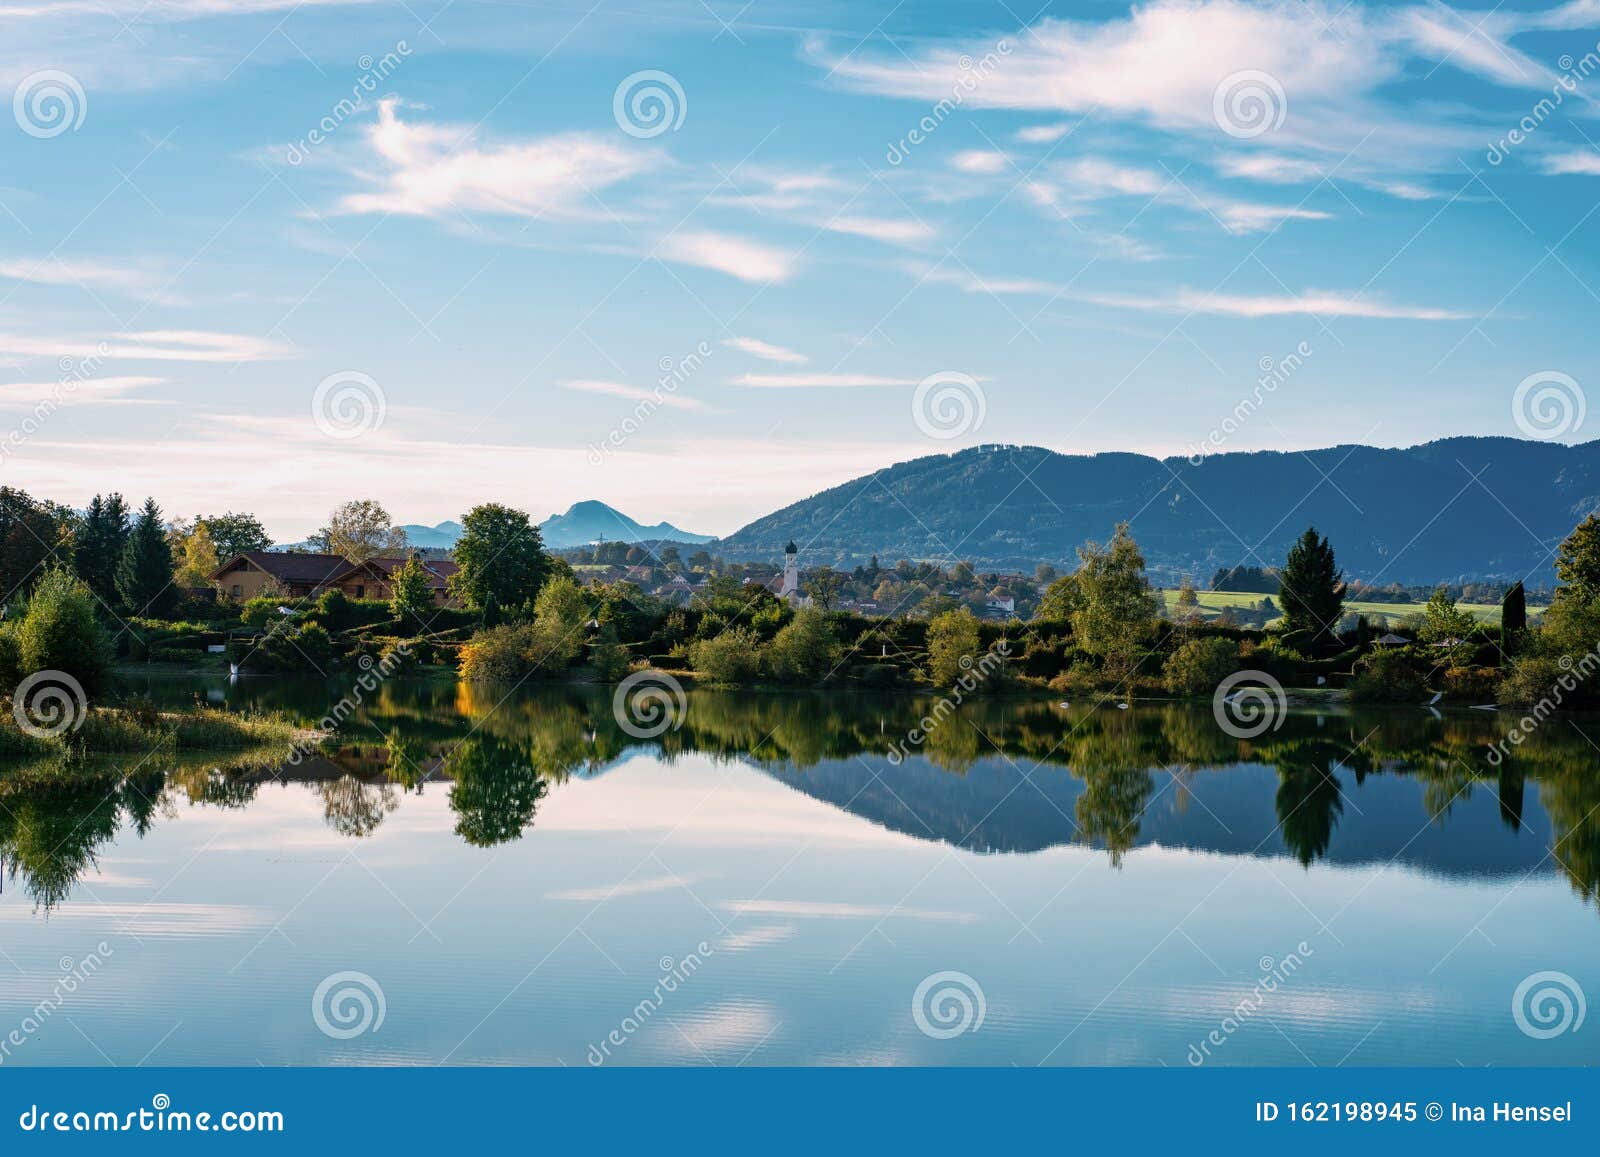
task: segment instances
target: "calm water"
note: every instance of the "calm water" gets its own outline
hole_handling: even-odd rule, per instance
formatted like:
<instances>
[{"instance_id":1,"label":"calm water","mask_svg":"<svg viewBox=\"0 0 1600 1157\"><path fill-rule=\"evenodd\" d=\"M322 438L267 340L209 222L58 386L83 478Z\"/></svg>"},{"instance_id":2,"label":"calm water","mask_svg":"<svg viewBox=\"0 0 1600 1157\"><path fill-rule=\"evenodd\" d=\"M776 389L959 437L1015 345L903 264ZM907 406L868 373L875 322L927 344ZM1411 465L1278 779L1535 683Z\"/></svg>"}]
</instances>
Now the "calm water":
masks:
<instances>
[{"instance_id":1,"label":"calm water","mask_svg":"<svg viewBox=\"0 0 1600 1157\"><path fill-rule=\"evenodd\" d=\"M1542 1040L1519 1029L1512 994L1533 973L1559 971L1600 998L1600 754L1596 721L1547 723L1504 774L1482 759L1509 721L1484 713L1292 713L1281 728L1249 741L1227 736L1206 709L1157 705L1122 711L1003 701L964 712L898 765L886 755L930 705L922 700L693 693L680 727L641 741L616 726L609 694L571 689L494 693L450 684L388 684L341 729L343 747L290 768L218 768L198 761L128 760L112 774L66 789L0 785L0 1035L18 1025L3 1064L1025 1064L1592 1064L1600 1055L1600 1020ZM316 720L339 693L321 683L152 684L160 698L278 706Z\"/></svg>"}]
</instances>

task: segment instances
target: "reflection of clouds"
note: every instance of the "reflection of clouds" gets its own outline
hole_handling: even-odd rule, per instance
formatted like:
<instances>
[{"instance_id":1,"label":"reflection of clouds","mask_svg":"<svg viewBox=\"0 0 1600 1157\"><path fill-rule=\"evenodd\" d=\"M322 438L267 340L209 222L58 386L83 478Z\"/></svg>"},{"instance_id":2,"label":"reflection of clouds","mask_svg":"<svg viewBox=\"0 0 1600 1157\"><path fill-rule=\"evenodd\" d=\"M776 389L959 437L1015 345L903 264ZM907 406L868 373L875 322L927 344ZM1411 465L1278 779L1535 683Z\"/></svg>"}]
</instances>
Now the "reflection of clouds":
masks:
<instances>
[{"instance_id":1,"label":"reflection of clouds","mask_svg":"<svg viewBox=\"0 0 1600 1157\"><path fill-rule=\"evenodd\" d=\"M592 902L602 902L612 899L643 895L689 887L703 877L681 877L674 874L660 877L622 881L615 884L565 890L548 894L547 899Z\"/></svg>"},{"instance_id":2,"label":"reflection of clouds","mask_svg":"<svg viewBox=\"0 0 1600 1157\"><path fill-rule=\"evenodd\" d=\"M739 915L761 914L832 919L877 919L896 917L935 922L971 923L980 919L976 914L945 910L922 909L899 906L860 904L825 901L744 900L723 902L722 907Z\"/></svg>"},{"instance_id":3,"label":"reflection of clouds","mask_svg":"<svg viewBox=\"0 0 1600 1157\"><path fill-rule=\"evenodd\" d=\"M100 926L110 933L125 933L141 939L168 939L181 940L245 934L270 924L272 918L266 910L243 906L214 904L162 902L146 904L81 903L64 905L51 913L51 922ZM0 907L0 922L31 923L34 914L20 906Z\"/></svg>"},{"instance_id":4,"label":"reflection of clouds","mask_svg":"<svg viewBox=\"0 0 1600 1157\"><path fill-rule=\"evenodd\" d=\"M785 942L793 937L799 930L795 925L764 925L727 935L715 944L716 951L735 953L771 946Z\"/></svg>"},{"instance_id":5,"label":"reflection of clouds","mask_svg":"<svg viewBox=\"0 0 1600 1157\"><path fill-rule=\"evenodd\" d=\"M691 1058L738 1061L752 1050L771 1039L781 1023L773 1006L761 1001L732 1000L717 1004L682 1017L672 1017L668 1035L682 1044Z\"/></svg>"}]
</instances>

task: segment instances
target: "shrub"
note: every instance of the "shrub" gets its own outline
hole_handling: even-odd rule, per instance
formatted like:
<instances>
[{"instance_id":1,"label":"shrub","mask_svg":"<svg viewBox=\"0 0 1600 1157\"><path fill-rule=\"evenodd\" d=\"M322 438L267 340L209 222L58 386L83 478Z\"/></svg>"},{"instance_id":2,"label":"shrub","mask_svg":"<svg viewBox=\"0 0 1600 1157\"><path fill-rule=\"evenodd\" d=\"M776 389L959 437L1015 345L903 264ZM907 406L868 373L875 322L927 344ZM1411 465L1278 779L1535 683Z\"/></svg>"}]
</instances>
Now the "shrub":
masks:
<instances>
[{"instance_id":1,"label":"shrub","mask_svg":"<svg viewBox=\"0 0 1600 1157\"><path fill-rule=\"evenodd\" d=\"M1231 640L1213 637L1194 639L1184 643L1169 656L1164 666L1164 681L1168 690L1177 695L1195 695L1208 694L1237 667L1237 648Z\"/></svg>"},{"instance_id":2,"label":"shrub","mask_svg":"<svg viewBox=\"0 0 1600 1157\"><path fill-rule=\"evenodd\" d=\"M46 670L62 671L73 678L87 691L92 691L104 672L110 653L109 642L95 615L95 599L88 586L63 568L53 568L38 582L29 600L27 611L16 630L17 655L15 661L21 675Z\"/></svg>"},{"instance_id":3,"label":"shrub","mask_svg":"<svg viewBox=\"0 0 1600 1157\"><path fill-rule=\"evenodd\" d=\"M1379 650L1364 660L1350 685L1351 697L1360 702L1416 702L1425 695L1426 687L1422 676L1406 655L1394 650Z\"/></svg>"},{"instance_id":4,"label":"shrub","mask_svg":"<svg viewBox=\"0 0 1600 1157\"><path fill-rule=\"evenodd\" d=\"M801 608L787 625L780 629L766 650L768 668L777 680L794 683L815 683L827 677L837 664L840 650L836 633L826 613L814 608Z\"/></svg>"},{"instance_id":5,"label":"shrub","mask_svg":"<svg viewBox=\"0 0 1600 1157\"><path fill-rule=\"evenodd\" d=\"M472 681L510 681L521 677L531 665L529 629L527 625L505 624L480 630L461 649L459 672L462 678Z\"/></svg>"},{"instance_id":6,"label":"shrub","mask_svg":"<svg viewBox=\"0 0 1600 1157\"><path fill-rule=\"evenodd\" d=\"M758 636L748 628L734 627L712 638L699 640L690 647L690 657L694 670L713 684L735 686L752 681L758 673L760 661L760 646Z\"/></svg>"}]
</instances>

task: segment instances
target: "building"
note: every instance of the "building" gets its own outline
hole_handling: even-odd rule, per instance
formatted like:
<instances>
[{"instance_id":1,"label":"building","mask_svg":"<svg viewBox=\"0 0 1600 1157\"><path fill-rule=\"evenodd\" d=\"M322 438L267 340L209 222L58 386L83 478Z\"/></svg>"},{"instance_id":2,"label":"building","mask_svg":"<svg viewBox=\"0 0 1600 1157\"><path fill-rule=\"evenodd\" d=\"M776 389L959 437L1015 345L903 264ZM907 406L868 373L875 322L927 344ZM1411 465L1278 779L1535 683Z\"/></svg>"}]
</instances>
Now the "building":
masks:
<instances>
[{"instance_id":1,"label":"building","mask_svg":"<svg viewBox=\"0 0 1600 1157\"><path fill-rule=\"evenodd\" d=\"M785 562L781 577L775 581L776 585L774 592L779 598L796 608L810 605L811 600L800 592L797 545L791 540L785 548Z\"/></svg>"},{"instance_id":2,"label":"building","mask_svg":"<svg viewBox=\"0 0 1600 1157\"><path fill-rule=\"evenodd\" d=\"M378 557L356 564L339 555L286 552L247 552L230 559L208 577L223 599L240 603L267 593L277 593L292 599L314 597L335 588L351 599L387 601L392 595L392 574L411 558ZM423 558L416 554L424 569L437 606L459 606L448 590L448 581L459 569L455 562Z\"/></svg>"}]
</instances>

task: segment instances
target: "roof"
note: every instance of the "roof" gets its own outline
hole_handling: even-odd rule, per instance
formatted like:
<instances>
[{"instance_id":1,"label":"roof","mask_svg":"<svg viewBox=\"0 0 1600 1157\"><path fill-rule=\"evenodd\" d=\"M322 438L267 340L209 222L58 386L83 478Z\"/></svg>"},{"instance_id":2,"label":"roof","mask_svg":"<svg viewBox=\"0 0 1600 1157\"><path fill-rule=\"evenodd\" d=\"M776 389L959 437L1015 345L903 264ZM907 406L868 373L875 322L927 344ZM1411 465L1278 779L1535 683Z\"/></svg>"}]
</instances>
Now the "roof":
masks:
<instances>
[{"instance_id":1,"label":"roof","mask_svg":"<svg viewBox=\"0 0 1600 1157\"><path fill-rule=\"evenodd\" d=\"M246 562L281 582L302 585L315 585L327 582L350 566L349 562L340 555L290 552L251 551L242 553L230 559L208 577L212 580L218 580L241 562Z\"/></svg>"},{"instance_id":2,"label":"roof","mask_svg":"<svg viewBox=\"0 0 1600 1157\"><path fill-rule=\"evenodd\" d=\"M459 570L459 565L452 561L427 559L418 557L423 569L427 572L432 588L443 588ZM394 571L402 567L409 561L409 557L403 558L381 557L368 560L367 566L378 571L383 578L390 579Z\"/></svg>"}]
</instances>

